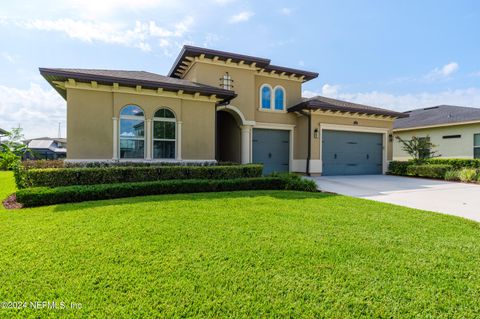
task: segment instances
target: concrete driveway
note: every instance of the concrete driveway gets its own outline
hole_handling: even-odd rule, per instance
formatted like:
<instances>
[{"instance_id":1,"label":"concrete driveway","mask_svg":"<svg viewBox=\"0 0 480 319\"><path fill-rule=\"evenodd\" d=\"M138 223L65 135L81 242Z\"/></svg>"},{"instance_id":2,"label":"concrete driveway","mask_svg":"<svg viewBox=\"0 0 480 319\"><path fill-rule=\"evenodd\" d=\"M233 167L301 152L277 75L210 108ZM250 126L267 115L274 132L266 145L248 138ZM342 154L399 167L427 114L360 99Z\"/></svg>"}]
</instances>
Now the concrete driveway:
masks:
<instances>
[{"instance_id":1,"label":"concrete driveway","mask_svg":"<svg viewBox=\"0 0 480 319\"><path fill-rule=\"evenodd\" d=\"M313 178L317 183L320 190L330 192L361 198L400 205L419 209L443 213L463 217L480 222L480 185L441 181L425 179L384 175L361 175L357 176L325 176Z\"/></svg>"}]
</instances>

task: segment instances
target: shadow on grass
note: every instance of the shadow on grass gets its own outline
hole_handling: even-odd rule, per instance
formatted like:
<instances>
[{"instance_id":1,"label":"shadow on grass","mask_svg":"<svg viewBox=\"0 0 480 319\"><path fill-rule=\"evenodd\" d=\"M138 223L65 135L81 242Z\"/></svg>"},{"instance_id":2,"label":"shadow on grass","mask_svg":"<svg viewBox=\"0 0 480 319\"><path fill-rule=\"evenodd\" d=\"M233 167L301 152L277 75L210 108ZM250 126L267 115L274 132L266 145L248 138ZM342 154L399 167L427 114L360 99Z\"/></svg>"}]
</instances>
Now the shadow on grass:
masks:
<instances>
[{"instance_id":1,"label":"shadow on grass","mask_svg":"<svg viewBox=\"0 0 480 319\"><path fill-rule=\"evenodd\" d=\"M178 201L184 200L189 201L200 201L221 199L244 198L250 198L266 196L284 200L299 200L313 198L324 198L336 196L340 196L335 194L316 192L286 191L286 190L258 190L256 191L243 191L221 192L192 193L178 194L151 195L145 196L100 200L61 204L54 206L54 211L59 212L66 212L76 210L88 209L118 205L159 202Z\"/></svg>"}]
</instances>

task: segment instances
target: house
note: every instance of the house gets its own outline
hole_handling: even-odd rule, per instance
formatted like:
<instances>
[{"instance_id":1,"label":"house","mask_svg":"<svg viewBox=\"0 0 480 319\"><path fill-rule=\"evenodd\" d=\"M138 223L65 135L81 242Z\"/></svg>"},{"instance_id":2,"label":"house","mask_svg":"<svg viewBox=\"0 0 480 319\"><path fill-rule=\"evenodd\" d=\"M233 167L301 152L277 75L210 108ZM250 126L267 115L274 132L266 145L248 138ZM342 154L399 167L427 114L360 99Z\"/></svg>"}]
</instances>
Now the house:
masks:
<instances>
[{"instance_id":1,"label":"house","mask_svg":"<svg viewBox=\"0 0 480 319\"><path fill-rule=\"evenodd\" d=\"M410 117L397 119L394 123L394 135L408 140L415 136L419 138L425 138L429 137L430 141L436 146L436 150L441 157L448 158L480 158L480 109L476 108L447 105L439 105L405 112ZM394 160L409 160L408 154L402 150L402 145L399 141L395 140L394 145Z\"/></svg>"},{"instance_id":2,"label":"house","mask_svg":"<svg viewBox=\"0 0 480 319\"><path fill-rule=\"evenodd\" d=\"M60 159L66 158L67 152L67 140L64 138L57 138L41 137L23 141L32 152L24 154L24 159L45 159L49 160Z\"/></svg>"},{"instance_id":3,"label":"house","mask_svg":"<svg viewBox=\"0 0 480 319\"><path fill-rule=\"evenodd\" d=\"M126 161L209 162L265 163L265 173L273 171L289 171L328 175L337 174L380 174L386 171L388 160L392 158L391 133L394 119L408 115L388 110L335 100L322 97L302 98L302 84L317 77L318 73L274 65L269 59L184 45L167 76L141 71L41 68L39 73L67 100L67 133L69 141L68 161L96 161L103 160Z\"/></svg>"}]
</instances>

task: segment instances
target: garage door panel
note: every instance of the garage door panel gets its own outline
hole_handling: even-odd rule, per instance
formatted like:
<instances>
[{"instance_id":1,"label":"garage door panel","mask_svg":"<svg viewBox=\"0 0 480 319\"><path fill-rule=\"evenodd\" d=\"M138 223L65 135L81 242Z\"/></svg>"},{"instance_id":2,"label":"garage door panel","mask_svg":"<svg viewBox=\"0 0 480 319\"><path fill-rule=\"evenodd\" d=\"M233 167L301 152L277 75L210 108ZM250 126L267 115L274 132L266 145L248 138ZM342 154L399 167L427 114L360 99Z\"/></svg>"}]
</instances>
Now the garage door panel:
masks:
<instances>
[{"instance_id":1,"label":"garage door panel","mask_svg":"<svg viewBox=\"0 0 480 319\"><path fill-rule=\"evenodd\" d=\"M382 169L383 151L382 134L374 133L340 131L324 130L322 134L322 162L323 164L322 175L349 175L372 174L382 174Z\"/></svg>"},{"instance_id":2,"label":"garage door panel","mask_svg":"<svg viewBox=\"0 0 480 319\"><path fill-rule=\"evenodd\" d=\"M264 166L263 174L269 174L273 172L289 172L289 148L290 150L289 131L283 130L261 129L253 129L252 148L253 155L252 158L254 163L262 163Z\"/></svg>"}]
</instances>

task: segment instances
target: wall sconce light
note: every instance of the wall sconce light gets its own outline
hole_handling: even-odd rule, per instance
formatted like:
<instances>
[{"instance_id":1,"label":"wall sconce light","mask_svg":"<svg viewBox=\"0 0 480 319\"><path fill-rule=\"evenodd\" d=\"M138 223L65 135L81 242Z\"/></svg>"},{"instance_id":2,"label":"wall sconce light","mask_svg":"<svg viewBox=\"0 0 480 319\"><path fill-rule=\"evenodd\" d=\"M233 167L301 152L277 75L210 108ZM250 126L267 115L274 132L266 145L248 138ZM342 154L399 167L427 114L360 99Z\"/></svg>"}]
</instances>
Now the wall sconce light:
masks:
<instances>
[{"instance_id":1,"label":"wall sconce light","mask_svg":"<svg viewBox=\"0 0 480 319\"><path fill-rule=\"evenodd\" d=\"M319 132L318 128L315 128L314 131L314 138L317 139L319 134Z\"/></svg>"},{"instance_id":2,"label":"wall sconce light","mask_svg":"<svg viewBox=\"0 0 480 319\"><path fill-rule=\"evenodd\" d=\"M389 142L393 142L393 135L391 134L389 134Z\"/></svg>"},{"instance_id":3,"label":"wall sconce light","mask_svg":"<svg viewBox=\"0 0 480 319\"><path fill-rule=\"evenodd\" d=\"M354 121L353 124L354 125L358 125L358 121Z\"/></svg>"}]
</instances>

